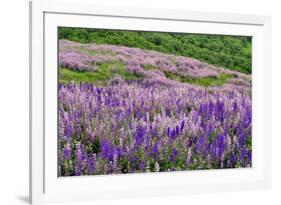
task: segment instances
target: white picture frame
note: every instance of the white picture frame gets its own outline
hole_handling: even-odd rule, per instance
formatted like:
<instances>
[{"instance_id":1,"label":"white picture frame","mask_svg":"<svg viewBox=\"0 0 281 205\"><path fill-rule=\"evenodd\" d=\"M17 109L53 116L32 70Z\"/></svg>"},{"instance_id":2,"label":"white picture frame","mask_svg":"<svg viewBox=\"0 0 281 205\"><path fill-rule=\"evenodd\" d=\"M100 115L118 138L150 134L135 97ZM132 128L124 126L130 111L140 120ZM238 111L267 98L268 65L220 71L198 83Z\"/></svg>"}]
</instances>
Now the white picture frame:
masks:
<instances>
[{"instance_id":1,"label":"white picture frame","mask_svg":"<svg viewBox=\"0 0 281 205\"><path fill-rule=\"evenodd\" d=\"M196 12L172 10L108 7L88 4L40 1L30 2L30 203L39 204L54 202L67 202L138 197L171 195L228 191L235 191L266 188L271 187L271 18L264 16ZM136 174L126 175L75 177L57 178L57 136L56 117L57 89L57 26L119 29L136 30L201 33L212 34L245 35L253 36L253 143L253 168L242 169L193 171L166 173Z\"/></svg>"}]
</instances>

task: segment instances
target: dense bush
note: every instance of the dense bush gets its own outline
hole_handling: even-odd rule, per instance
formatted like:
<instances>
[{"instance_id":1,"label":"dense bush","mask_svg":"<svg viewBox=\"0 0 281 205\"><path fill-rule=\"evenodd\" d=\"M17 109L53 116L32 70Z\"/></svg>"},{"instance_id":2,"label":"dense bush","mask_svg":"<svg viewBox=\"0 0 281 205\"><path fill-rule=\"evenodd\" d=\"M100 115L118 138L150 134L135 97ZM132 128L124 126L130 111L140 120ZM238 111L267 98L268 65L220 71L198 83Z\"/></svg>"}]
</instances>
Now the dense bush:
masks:
<instances>
[{"instance_id":1,"label":"dense bush","mask_svg":"<svg viewBox=\"0 0 281 205\"><path fill-rule=\"evenodd\" d=\"M153 32L118 31L114 30L101 30L77 28L59 28L59 39L66 39L82 43L90 43L105 44L122 45L130 47L136 47L144 49L154 50L179 55L191 57L201 60L214 65L219 66L246 73L251 73L251 37L214 35L194 34L171 33Z\"/></svg>"}]
</instances>

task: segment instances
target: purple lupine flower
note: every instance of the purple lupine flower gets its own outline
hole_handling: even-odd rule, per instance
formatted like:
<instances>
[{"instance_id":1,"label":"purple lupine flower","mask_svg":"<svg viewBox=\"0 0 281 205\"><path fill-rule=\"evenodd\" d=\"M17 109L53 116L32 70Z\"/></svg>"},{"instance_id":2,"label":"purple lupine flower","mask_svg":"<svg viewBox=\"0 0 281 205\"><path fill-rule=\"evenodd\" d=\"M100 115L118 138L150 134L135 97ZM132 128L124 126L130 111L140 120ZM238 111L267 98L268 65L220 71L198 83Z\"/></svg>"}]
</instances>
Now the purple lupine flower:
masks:
<instances>
[{"instance_id":1,"label":"purple lupine flower","mask_svg":"<svg viewBox=\"0 0 281 205\"><path fill-rule=\"evenodd\" d=\"M170 135L171 139L175 139L176 137L176 131L174 130L172 130Z\"/></svg>"},{"instance_id":2,"label":"purple lupine flower","mask_svg":"<svg viewBox=\"0 0 281 205\"><path fill-rule=\"evenodd\" d=\"M199 139L199 144L198 142L199 147L198 145L200 152L202 152L204 148L205 140L203 135L201 135Z\"/></svg>"},{"instance_id":3,"label":"purple lupine flower","mask_svg":"<svg viewBox=\"0 0 281 205\"><path fill-rule=\"evenodd\" d=\"M66 138L70 138L72 134L72 126L69 124L65 125L67 126L66 129Z\"/></svg>"},{"instance_id":4,"label":"purple lupine flower","mask_svg":"<svg viewBox=\"0 0 281 205\"><path fill-rule=\"evenodd\" d=\"M65 160L66 160L70 159L71 155L71 151L70 147L65 147L63 150L63 155Z\"/></svg>"},{"instance_id":5,"label":"purple lupine flower","mask_svg":"<svg viewBox=\"0 0 281 205\"><path fill-rule=\"evenodd\" d=\"M247 135L243 132L242 132L239 139L239 145L242 146L245 144L246 136Z\"/></svg>"},{"instance_id":6,"label":"purple lupine flower","mask_svg":"<svg viewBox=\"0 0 281 205\"><path fill-rule=\"evenodd\" d=\"M167 130L167 136L170 137L170 127L168 127Z\"/></svg>"},{"instance_id":7,"label":"purple lupine flower","mask_svg":"<svg viewBox=\"0 0 281 205\"><path fill-rule=\"evenodd\" d=\"M95 155L90 157L87 159L88 166L88 170L87 170L89 174L93 174L96 170L96 156Z\"/></svg>"},{"instance_id":8,"label":"purple lupine flower","mask_svg":"<svg viewBox=\"0 0 281 205\"><path fill-rule=\"evenodd\" d=\"M181 128L180 126L181 133L183 131L184 127L184 119L181 123Z\"/></svg>"},{"instance_id":9,"label":"purple lupine flower","mask_svg":"<svg viewBox=\"0 0 281 205\"><path fill-rule=\"evenodd\" d=\"M83 160L87 158L87 156L85 148L82 146L81 147L81 159Z\"/></svg>"},{"instance_id":10,"label":"purple lupine flower","mask_svg":"<svg viewBox=\"0 0 281 205\"><path fill-rule=\"evenodd\" d=\"M175 134L177 137L180 133L179 126L176 126L175 133Z\"/></svg>"},{"instance_id":11,"label":"purple lupine flower","mask_svg":"<svg viewBox=\"0 0 281 205\"><path fill-rule=\"evenodd\" d=\"M235 156L232 152L230 155L230 162L233 164L237 163L236 162Z\"/></svg>"},{"instance_id":12,"label":"purple lupine flower","mask_svg":"<svg viewBox=\"0 0 281 205\"><path fill-rule=\"evenodd\" d=\"M240 161L243 161L245 156L246 156L247 152L246 147L243 147L241 153L240 157Z\"/></svg>"},{"instance_id":13,"label":"purple lupine flower","mask_svg":"<svg viewBox=\"0 0 281 205\"><path fill-rule=\"evenodd\" d=\"M111 161L113 160L114 150L115 152L114 147L111 143L108 143L110 142L104 140L104 141L101 142L101 154L103 159L107 159L106 158L110 160Z\"/></svg>"},{"instance_id":14,"label":"purple lupine flower","mask_svg":"<svg viewBox=\"0 0 281 205\"><path fill-rule=\"evenodd\" d=\"M158 144L159 143L155 142L153 147L153 151L152 151L155 156L158 156Z\"/></svg>"},{"instance_id":15,"label":"purple lupine flower","mask_svg":"<svg viewBox=\"0 0 281 205\"><path fill-rule=\"evenodd\" d=\"M150 125L150 130L152 138L153 137L157 136L157 132L155 128L154 129L152 125Z\"/></svg>"},{"instance_id":16,"label":"purple lupine flower","mask_svg":"<svg viewBox=\"0 0 281 205\"><path fill-rule=\"evenodd\" d=\"M224 144L219 144L218 149L218 157L221 159L223 155L225 145L224 147Z\"/></svg>"},{"instance_id":17,"label":"purple lupine flower","mask_svg":"<svg viewBox=\"0 0 281 205\"><path fill-rule=\"evenodd\" d=\"M82 132L82 131L81 127L77 127L76 132L77 135L80 136Z\"/></svg>"},{"instance_id":18,"label":"purple lupine flower","mask_svg":"<svg viewBox=\"0 0 281 205\"><path fill-rule=\"evenodd\" d=\"M143 143L145 135L145 129L141 126L137 126L135 136L136 141L136 145L139 145Z\"/></svg>"},{"instance_id":19,"label":"purple lupine flower","mask_svg":"<svg viewBox=\"0 0 281 205\"><path fill-rule=\"evenodd\" d=\"M173 148L172 150L171 157L171 161L174 162L175 162L176 159L178 155L178 153L177 149Z\"/></svg>"},{"instance_id":20,"label":"purple lupine flower","mask_svg":"<svg viewBox=\"0 0 281 205\"><path fill-rule=\"evenodd\" d=\"M249 116L248 118L248 116L244 118L243 123L243 127L246 128L250 125L251 121L251 117Z\"/></svg>"},{"instance_id":21,"label":"purple lupine flower","mask_svg":"<svg viewBox=\"0 0 281 205\"><path fill-rule=\"evenodd\" d=\"M252 151L250 151L252 150L248 151L248 159L251 163L252 159Z\"/></svg>"}]
</instances>

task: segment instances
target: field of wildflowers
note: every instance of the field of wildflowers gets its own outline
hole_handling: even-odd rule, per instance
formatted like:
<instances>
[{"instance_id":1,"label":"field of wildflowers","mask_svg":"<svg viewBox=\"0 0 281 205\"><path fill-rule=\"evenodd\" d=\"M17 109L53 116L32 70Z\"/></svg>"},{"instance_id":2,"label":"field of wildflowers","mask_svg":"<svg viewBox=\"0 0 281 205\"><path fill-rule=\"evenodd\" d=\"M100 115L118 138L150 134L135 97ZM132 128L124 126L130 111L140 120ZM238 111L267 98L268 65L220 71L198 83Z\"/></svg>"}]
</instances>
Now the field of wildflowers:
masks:
<instances>
[{"instance_id":1,"label":"field of wildflowers","mask_svg":"<svg viewBox=\"0 0 281 205\"><path fill-rule=\"evenodd\" d=\"M112 45L83 44L66 40L59 40L59 67L58 104L59 126L58 132L59 152L58 160L59 176L101 175L108 174L155 172L227 168L251 167L252 159L252 135L251 76L243 73L210 65L191 58L162 53L156 51Z\"/></svg>"}]
</instances>

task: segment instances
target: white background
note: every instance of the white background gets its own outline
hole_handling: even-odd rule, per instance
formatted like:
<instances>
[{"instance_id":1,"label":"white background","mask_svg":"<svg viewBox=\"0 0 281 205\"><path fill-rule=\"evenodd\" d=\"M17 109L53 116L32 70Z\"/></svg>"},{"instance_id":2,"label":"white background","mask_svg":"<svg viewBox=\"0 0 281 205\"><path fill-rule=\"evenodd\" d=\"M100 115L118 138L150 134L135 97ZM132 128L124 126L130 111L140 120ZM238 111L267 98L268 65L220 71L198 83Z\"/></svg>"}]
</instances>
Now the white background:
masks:
<instances>
[{"instance_id":1,"label":"white background","mask_svg":"<svg viewBox=\"0 0 281 205\"><path fill-rule=\"evenodd\" d=\"M0 170L0 204L6 205L26 204L28 199L28 128L29 124L28 119L28 97L29 93L28 84L28 28L29 24L28 15L28 0L9 0L1 2L0 10L0 71ZM281 45L281 15L279 1L269 0L234 0L230 1L222 0L165 0L105 0L101 1L91 0L91 2L107 5L145 7L171 9L181 9L197 11L229 12L231 13L252 14L271 15L273 23L273 115L273 188L269 190L252 191L235 193L224 193L170 197L154 198L134 199L94 202L98 204L108 205L113 203L116 205L120 204L124 205L139 204L194 204L198 205L203 204L253 204L257 203L266 204L280 204L281 200L280 196L281 190L281 148L279 148L281 141L281 136L279 133L279 129L281 121L281 101L281 81L280 52L279 48ZM90 202L80 204L94 204Z\"/></svg>"}]
</instances>

